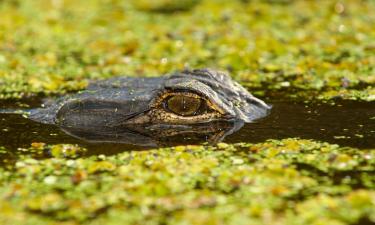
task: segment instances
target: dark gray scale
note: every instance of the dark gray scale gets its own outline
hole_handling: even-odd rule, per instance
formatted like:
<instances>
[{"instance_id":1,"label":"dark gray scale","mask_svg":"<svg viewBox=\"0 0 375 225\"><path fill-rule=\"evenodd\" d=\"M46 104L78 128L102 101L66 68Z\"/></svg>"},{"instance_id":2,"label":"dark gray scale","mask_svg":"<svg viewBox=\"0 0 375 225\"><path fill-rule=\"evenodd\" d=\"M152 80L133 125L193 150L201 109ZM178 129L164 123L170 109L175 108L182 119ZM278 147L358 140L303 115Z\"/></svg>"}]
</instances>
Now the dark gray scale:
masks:
<instances>
[{"instance_id":1,"label":"dark gray scale","mask_svg":"<svg viewBox=\"0 0 375 225\"><path fill-rule=\"evenodd\" d=\"M103 89L90 93L84 93L69 100L59 109L56 115L55 123L65 127L83 127L87 126L96 127L114 127L119 126L127 120L132 117L148 110L148 106L152 95L156 94L154 90L137 90L131 93L123 89Z\"/></svg>"},{"instance_id":2,"label":"dark gray scale","mask_svg":"<svg viewBox=\"0 0 375 225\"><path fill-rule=\"evenodd\" d=\"M136 115L149 109L149 104L156 92L156 90L143 90L145 89L130 91L129 89L115 88L108 88L92 91L88 90L64 99L64 100L57 104L52 105L47 108L38 109L31 111L30 118L43 123L51 123L66 127L114 127L119 126L128 119Z\"/></svg>"}]
</instances>

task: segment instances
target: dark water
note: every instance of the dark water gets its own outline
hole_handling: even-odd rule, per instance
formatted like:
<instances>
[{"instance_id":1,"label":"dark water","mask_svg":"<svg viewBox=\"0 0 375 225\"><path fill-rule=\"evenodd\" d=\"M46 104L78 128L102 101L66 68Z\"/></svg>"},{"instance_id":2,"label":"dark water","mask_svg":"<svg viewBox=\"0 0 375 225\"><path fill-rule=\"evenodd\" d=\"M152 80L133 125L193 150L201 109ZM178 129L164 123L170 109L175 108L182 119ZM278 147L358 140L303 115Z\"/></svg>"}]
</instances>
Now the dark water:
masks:
<instances>
[{"instance_id":1,"label":"dark water","mask_svg":"<svg viewBox=\"0 0 375 225\"><path fill-rule=\"evenodd\" d=\"M135 150L148 148L146 143L157 136L157 141L148 146L171 146L181 144L196 144L206 142L224 141L228 143L249 142L257 143L270 139L279 139L291 137L296 137L321 141L359 148L375 148L375 104L362 102L341 102L334 105L320 103L316 104L312 103L308 104L289 101L276 101L271 99L266 102L273 104L273 108L269 116L256 122L237 127L238 131L234 132L228 128L215 127L212 131L206 128L198 128L190 132L182 132L178 135L162 134L148 134L146 138L139 141L139 135L136 131L119 133L99 136L93 136L82 138L82 133L64 131L56 126L40 124L24 118L20 115L8 114L0 114L0 145L10 150L30 147L31 142L44 142L48 144L67 143L78 144L89 149L88 154L112 154L126 150ZM26 101L22 103L6 102L1 102L1 108L18 108L26 106L36 107L41 103L37 99ZM121 141L125 138L127 143L116 143Z\"/></svg>"}]
</instances>

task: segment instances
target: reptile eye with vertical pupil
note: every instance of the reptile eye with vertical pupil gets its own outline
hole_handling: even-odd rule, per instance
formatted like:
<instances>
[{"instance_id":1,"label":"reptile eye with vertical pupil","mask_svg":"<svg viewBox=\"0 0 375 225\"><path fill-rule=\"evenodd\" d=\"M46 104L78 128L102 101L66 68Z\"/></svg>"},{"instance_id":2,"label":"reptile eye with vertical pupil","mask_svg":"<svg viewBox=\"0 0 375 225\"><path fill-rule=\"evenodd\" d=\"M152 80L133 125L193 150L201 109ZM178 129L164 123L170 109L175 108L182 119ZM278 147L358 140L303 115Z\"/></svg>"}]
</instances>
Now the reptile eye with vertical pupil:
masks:
<instances>
[{"instance_id":1,"label":"reptile eye with vertical pupil","mask_svg":"<svg viewBox=\"0 0 375 225\"><path fill-rule=\"evenodd\" d=\"M204 103L203 103L202 99L188 96L180 95L175 95L168 98L165 102L165 107L170 111L178 115L183 116L193 116L201 113L201 109Z\"/></svg>"}]
</instances>

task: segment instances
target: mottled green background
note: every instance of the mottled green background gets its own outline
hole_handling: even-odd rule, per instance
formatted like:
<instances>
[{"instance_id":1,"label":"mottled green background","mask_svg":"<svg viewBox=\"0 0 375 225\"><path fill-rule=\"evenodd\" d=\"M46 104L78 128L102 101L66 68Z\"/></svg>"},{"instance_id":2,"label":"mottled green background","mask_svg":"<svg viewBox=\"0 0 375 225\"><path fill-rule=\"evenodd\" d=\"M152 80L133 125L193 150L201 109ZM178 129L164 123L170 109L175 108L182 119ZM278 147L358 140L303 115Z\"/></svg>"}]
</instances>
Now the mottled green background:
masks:
<instances>
[{"instance_id":1,"label":"mottled green background","mask_svg":"<svg viewBox=\"0 0 375 225\"><path fill-rule=\"evenodd\" d=\"M340 98L361 101L375 101L375 1L371 0L202 0L159 1L143 0L0 0L0 100L59 94L84 88L90 79L99 79L117 75L138 76L156 76L185 68L210 67L229 71L233 78L262 95L262 90L273 92L284 91L289 96L304 100L325 101ZM363 150L306 140L285 139L269 141L255 145L246 143L231 145L222 143L215 147L205 146L186 146L122 153L108 157L103 155L79 158L84 149L73 145L50 145L35 142L27 149L7 149L0 147L0 154L16 154L16 161L0 169L0 224L237 224L375 224L375 149ZM51 158L38 160L45 151L51 152Z\"/></svg>"},{"instance_id":2,"label":"mottled green background","mask_svg":"<svg viewBox=\"0 0 375 225\"><path fill-rule=\"evenodd\" d=\"M236 79L250 86L270 85L274 88L288 87L324 91L319 97L330 98L338 94L345 98L358 98L371 101L375 99L374 94L375 72L375 31L374 27L375 15L375 3L371 0L357 0L337 1L327 0L307 1L279 0L269 1L209 0L201 2L191 9L177 13L160 13L157 9L193 6L185 2L198 2L193 0L175 1L170 0L154 1L147 0L135 1L103 0L76 1L70 0L23 0L1 0L0 7L0 94L1 98L17 97L37 93L57 93L82 88L86 83L88 78L99 78L122 74L132 76L154 76L185 68L211 67L224 70L229 70Z\"/></svg>"}]
</instances>

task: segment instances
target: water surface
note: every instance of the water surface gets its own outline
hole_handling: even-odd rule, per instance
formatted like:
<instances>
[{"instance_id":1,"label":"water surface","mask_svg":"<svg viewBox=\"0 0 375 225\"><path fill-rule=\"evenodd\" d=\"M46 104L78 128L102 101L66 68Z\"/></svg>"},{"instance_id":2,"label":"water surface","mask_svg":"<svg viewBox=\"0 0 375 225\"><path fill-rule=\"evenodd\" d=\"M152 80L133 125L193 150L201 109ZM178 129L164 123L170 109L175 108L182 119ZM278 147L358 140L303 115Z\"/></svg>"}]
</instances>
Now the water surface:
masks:
<instances>
[{"instance_id":1,"label":"water surface","mask_svg":"<svg viewBox=\"0 0 375 225\"><path fill-rule=\"evenodd\" d=\"M247 142L255 143L264 141L268 139L279 139L293 137L323 141L334 143L344 146L349 146L363 149L368 148L375 148L375 108L373 103L346 101L341 102L333 105L325 103L305 103L289 101L279 101L270 99L266 102L273 104L273 107L270 115L258 121L244 125L238 131L226 136L223 140L228 143ZM93 141L88 141L71 135L57 127L50 125L46 125L34 122L19 115L9 114L0 114L0 145L10 150L14 150L18 148L28 148L32 142L43 142L49 144L67 143L78 144L89 149L88 154L112 154L127 150L147 149L149 147L141 146L137 143L127 144L111 142L101 140ZM172 146L182 144L197 144L206 142L210 138L207 133L200 131L194 131L187 135L182 135L171 137L159 138L158 143L159 146ZM17 108L26 106L31 107L37 107L41 102L37 99L28 99L27 101L15 103L8 101L1 104L4 108Z\"/></svg>"}]
</instances>

